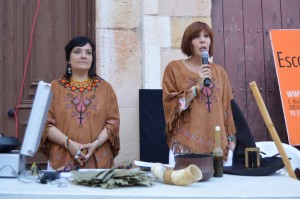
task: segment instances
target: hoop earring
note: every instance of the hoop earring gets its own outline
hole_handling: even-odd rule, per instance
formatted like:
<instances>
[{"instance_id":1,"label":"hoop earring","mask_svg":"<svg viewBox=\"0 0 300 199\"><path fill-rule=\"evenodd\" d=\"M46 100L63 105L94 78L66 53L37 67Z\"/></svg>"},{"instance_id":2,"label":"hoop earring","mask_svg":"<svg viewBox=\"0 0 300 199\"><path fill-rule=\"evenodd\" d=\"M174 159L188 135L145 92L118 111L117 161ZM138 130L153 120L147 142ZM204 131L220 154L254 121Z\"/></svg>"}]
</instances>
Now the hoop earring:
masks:
<instances>
[{"instance_id":1,"label":"hoop earring","mask_svg":"<svg viewBox=\"0 0 300 199\"><path fill-rule=\"evenodd\" d=\"M70 77L72 75L72 71L71 64L68 64L67 67L67 72Z\"/></svg>"}]
</instances>

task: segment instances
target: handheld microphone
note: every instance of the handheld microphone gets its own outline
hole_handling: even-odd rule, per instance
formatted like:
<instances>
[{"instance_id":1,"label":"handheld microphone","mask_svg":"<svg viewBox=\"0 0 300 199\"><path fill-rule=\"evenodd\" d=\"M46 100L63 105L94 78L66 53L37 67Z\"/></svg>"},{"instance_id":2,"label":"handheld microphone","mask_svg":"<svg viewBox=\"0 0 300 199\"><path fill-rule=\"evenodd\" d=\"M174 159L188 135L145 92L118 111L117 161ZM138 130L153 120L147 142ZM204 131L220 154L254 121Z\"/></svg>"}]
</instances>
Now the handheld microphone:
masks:
<instances>
[{"instance_id":1,"label":"handheld microphone","mask_svg":"<svg viewBox=\"0 0 300 199\"><path fill-rule=\"evenodd\" d=\"M201 51L202 63L203 64L208 64L208 61L209 55L207 51L203 51L202 53ZM204 81L204 86L208 87L210 84L210 78L206 78Z\"/></svg>"}]
</instances>

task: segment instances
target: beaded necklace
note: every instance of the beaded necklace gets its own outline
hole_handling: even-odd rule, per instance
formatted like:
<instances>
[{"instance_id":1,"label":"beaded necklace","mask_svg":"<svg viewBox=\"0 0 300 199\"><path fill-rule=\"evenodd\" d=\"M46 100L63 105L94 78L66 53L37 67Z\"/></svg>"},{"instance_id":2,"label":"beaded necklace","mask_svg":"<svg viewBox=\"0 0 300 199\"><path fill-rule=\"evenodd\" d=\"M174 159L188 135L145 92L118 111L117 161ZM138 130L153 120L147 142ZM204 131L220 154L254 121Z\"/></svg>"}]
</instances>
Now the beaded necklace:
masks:
<instances>
[{"instance_id":1,"label":"beaded necklace","mask_svg":"<svg viewBox=\"0 0 300 199\"><path fill-rule=\"evenodd\" d=\"M87 92L93 90L97 88L100 81L100 79L96 78L93 79L89 78L87 80L80 82L82 81L77 81L72 78L68 81L64 78L63 77L60 81L60 83L67 89L76 92Z\"/></svg>"}]
</instances>

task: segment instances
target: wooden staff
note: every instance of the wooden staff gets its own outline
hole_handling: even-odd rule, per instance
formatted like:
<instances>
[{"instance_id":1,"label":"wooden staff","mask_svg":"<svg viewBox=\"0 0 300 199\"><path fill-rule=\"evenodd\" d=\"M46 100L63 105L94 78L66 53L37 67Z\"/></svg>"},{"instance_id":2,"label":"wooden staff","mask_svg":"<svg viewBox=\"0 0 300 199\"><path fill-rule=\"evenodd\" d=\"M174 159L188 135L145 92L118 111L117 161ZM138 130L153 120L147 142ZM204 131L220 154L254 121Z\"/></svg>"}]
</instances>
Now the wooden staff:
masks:
<instances>
[{"instance_id":1,"label":"wooden staff","mask_svg":"<svg viewBox=\"0 0 300 199\"><path fill-rule=\"evenodd\" d=\"M250 86L255 99L257 103L263 118L265 122L273 140L282 158L284 164L287 170L290 177L297 179L297 178L293 170L292 169L290 162L284 149L281 142L279 137L272 122L265 105L258 89L255 81L249 83Z\"/></svg>"}]
</instances>

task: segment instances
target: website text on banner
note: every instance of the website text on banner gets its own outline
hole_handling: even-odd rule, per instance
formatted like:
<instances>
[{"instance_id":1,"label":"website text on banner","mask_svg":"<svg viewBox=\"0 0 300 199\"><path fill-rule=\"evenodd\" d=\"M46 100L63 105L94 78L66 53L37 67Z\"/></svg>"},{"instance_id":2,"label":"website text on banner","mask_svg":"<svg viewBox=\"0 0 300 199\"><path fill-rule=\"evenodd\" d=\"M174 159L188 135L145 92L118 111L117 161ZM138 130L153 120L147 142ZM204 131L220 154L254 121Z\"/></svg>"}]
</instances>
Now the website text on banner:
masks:
<instances>
[{"instance_id":1,"label":"website text on banner","mask_svg":"<svg viewBox=\"0 0 300 199\"><path fill-rule=\"evenodd\" d=\"M274 58L276 70L280 92L283 109L285 118L285 122L287 129L289 144L294 146L296 145L300 145L300 30L284 30L279 29L277 30L271 30L270 33L271 40Z\"/></svg>"}]
</instances>

